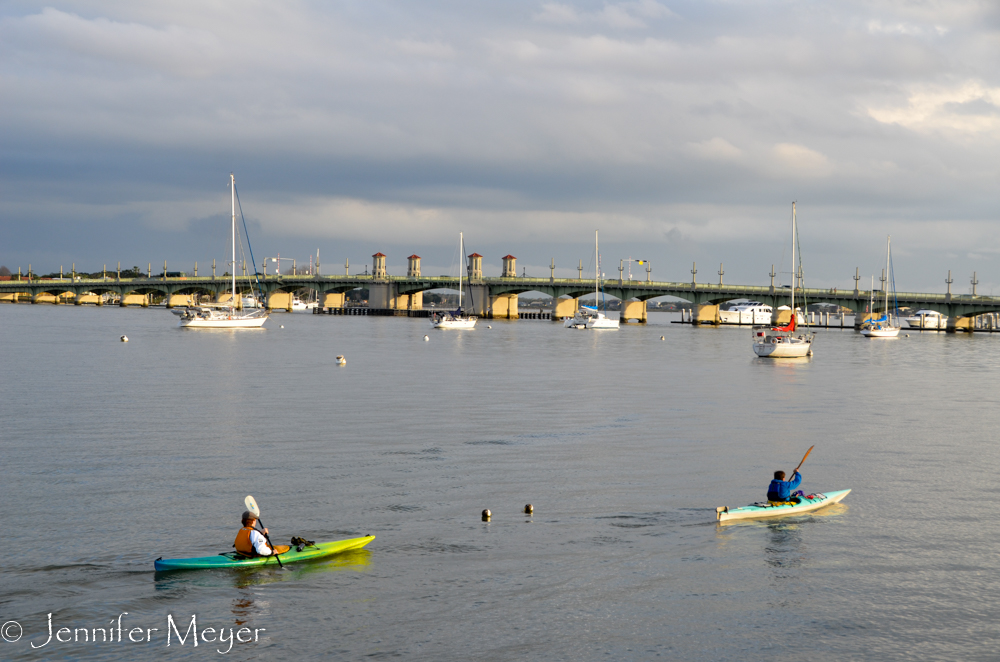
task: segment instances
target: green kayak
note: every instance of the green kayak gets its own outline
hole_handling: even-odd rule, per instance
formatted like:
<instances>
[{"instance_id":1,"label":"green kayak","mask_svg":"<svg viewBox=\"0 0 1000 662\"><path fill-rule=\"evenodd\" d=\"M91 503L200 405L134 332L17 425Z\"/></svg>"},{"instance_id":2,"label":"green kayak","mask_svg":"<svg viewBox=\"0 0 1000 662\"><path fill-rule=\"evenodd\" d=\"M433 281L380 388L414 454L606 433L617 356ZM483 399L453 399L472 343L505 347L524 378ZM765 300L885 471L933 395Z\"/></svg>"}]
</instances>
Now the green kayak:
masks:
<instances>
[{"instance_id":1,"label":"green kayak","mask_svg":"<svg viewBox=\"0 0 1000 662\"><path fill-rule=\"evenodd\" d=\"M264 566L278 566L275 556L247 558L241 557L235 551L214 556L177 559L157 559L154 564L156 571L191 570L221 568L234 568ZM373 535L363 537L322 543L304 547L302 551L293 548L279 555L281 562L285 564L325 557L343 552L362 548L374 539Z\"/></svg>"}]
</instances>

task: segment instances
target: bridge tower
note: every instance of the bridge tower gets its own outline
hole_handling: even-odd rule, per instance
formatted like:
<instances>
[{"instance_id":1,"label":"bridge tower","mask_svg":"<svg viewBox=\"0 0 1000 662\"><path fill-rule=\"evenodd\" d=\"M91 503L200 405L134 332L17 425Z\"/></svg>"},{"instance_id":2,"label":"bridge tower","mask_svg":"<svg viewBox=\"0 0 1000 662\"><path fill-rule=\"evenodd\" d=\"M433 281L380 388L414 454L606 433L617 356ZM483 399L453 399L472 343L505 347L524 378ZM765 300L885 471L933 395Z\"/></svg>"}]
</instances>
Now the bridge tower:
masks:
<instances>
[{"instance_id":1,"label":"bridge tower","mask_svg":"<svg viewBox=\"0 0 1000 662\"><path fill-rule=\"evenodd\" d=\"M516 257L510 254L502 257L502 270L501 277L506 278L516 278Z\"/></svg>"},{"instance_id":2,"label":"bridge tower","mask_svg":"<svg viewBox=\"0 0 1000 662\"><path fill-rule=\"evenodd\" d=\"M380 252L373 255L373 269L372 274L374 279L382 279L386 278L386 255Z\"/></svg>"},{"instance_id":3,"label":"bridge tower","mask_svg":"<svg viewBox=\"0 0 1000 662\"><path fill-rule=\"evenodd\" d=\"M483 256L475 252L468 256L469 260L469 276L470 280L482 280L483 277L482 272L482 260Z\"/></svg>"},{"instance_id":4,"label":"bridge tower","mask_svg":"<svg viewBox=\"0 0 1000 662\"><path fill-rule=\"evenodd\" d=\"M408 260L408 267L407 276L413 278L419 278L421 275L420 256L413 254L407 258Z\"/></svg>"}]
</instances>

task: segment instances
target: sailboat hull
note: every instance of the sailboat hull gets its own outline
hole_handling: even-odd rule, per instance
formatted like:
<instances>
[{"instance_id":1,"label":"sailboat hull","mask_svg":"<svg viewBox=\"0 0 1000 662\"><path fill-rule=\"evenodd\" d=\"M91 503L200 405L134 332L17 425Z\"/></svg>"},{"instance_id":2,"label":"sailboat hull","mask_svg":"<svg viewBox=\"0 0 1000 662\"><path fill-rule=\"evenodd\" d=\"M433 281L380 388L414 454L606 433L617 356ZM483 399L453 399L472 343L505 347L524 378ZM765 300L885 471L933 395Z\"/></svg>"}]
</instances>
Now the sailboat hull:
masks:
<instances>
[{"instance_id":1,"label":"sailboat hull","mask_svg":"<svg viewBox=\"0 0 1000 662\"><path fill-rule=\"evenodd\" d=\"M476 326L477 318L460 318L444 319L431 322L432 327L436 329L472 329Z\"/></svg>"},{"instance_id":2,"label":"sailboat hull","mask_svg":"<svg viewBox=\"0 0 1000 662\"><path fill-rule=\"evenodd\" d=\"M226 319L181 319L180 326L184 328L262 328L267 319L266 315L265 317L242 318Z\"/></svg>"},{"instance_id":3,"label":"sailboat hull","mask_svg":"<svg viewBox=\"0 0 1000 662\"><path fill-rule=\"evenodd\" d=\"M886 328L865 328L861 330L861 334L866 337L873 338L893 338L897 337L900 331L900 327L890 327Z\"/></svg>"},{"instance_id":4,"label":"sailboat hull","mask_svg":"<svg viewBox=\"0 0 1000 662\"><path fill-rule=\"evenodd\" d=\"M799 358L809 356L812 352L812 343L800 340L796 342L789 342L787 338L773 337L769 337L766 342L755 342L753 346L754 351L757 356L763 358Z\"/></svg>"}]
</instances>

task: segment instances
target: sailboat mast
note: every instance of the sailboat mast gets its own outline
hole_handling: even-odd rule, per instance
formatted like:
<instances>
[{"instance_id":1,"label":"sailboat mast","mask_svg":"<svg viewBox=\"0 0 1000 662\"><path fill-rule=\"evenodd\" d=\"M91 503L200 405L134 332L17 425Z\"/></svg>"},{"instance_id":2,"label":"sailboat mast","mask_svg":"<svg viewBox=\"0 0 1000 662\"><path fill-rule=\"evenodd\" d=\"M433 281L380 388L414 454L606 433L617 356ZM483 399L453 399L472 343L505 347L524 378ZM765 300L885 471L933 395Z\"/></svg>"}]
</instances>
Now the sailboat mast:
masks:
<instances>
[{"instance_id":1,"label":"sailboat mast","mask_svg":"<svg viewBox=\"0 0 1000 662\"><path fill-rule=\"evenodd\" d=\"M232 241L232 287L231 308L235 310L236 306L236 272L235 249L235 235L236 231L235 220L235 182L234 175L231 171L231 187L232 209L232 223L231 227Z\"/></svg>"},{"instance_id":2,"label":"sailboat mast","mask_svg":"<svg viewBox=\"0 0 1000 662\"><path fill-rule=\"evenodd\" d=\"M463 272L466 267L465 265L464 244L464 237L462 232L460 232L460 271L459 294L459 312L462 313L462 282Z\"/></svg>"},{"instance_id":3,"label":"sailboat mast","mask_svg":"<svg viewBox=\"0 0 1000 662\"><path fill-rule=\"evenodd\" d=\"M598 230L595 230L595 310L597 309L600 303L599 294L599 285L600 275Z\"/></svg>"},{"instance_id":4,"label":"sailboat mast","mask_svg":"<svg viewBox=\"0 0 1000 662\"><path fill-rule=\"evenodd\" d=\"M795 303L795 294L797 275L797 267L795 259L796 235L796 203L793 201L792 235L792 242L791 257L793 273L792 274L791 310L792 320L796 322Z\"/></svg>"},{"instance_id":5,"label":"sailboat mast","mask_svg":"<svg viewBox=\"0 0 1000 662\"><path fill-rule=\"evenodd\" d=\"M886 280L884 284L885 293L885 312L887 320L887 325L891 326L891 321L888 314L889 308L889 303L888 290L890 273L889 266L890 247L891 235L887 235L887 248L886 271Z\"/></svg>"}]
</instances>

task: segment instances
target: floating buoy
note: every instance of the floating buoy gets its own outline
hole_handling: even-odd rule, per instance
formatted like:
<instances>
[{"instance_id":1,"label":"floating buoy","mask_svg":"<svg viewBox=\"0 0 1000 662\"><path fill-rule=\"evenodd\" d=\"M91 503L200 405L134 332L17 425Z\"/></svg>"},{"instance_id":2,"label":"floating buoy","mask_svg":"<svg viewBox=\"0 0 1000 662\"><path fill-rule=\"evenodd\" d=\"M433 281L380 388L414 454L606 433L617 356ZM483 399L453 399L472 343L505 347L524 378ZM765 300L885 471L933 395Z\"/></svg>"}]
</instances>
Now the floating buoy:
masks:
<instances>
[{"instance_id":1,"label":"floating buoy","mask_svg":"<svg viewBox=\"0 0 1000 662\"><path fill-rule=\"evenodd\" d=\"M665 338L666 337L662 336L660 338L661 341L665 340Z\"/></svg>"},{"instance_id":2,"label":"floating buoy","mask_svg":"<svg viewBox=\"0 0 1000 662\"><path fill-rule=\"evenodd\" d=\"M909 335L910 334L905 334L905 338L906 336L908 339Z\"/></svg>"},{"instance_id":3,"label":"floating buoy","mask_svg":"<svg viewBox=\"0 0 1000 662\"><path fill-rule=\"evenodd\" d=\"M423 341L429 341L429 336L427 335L425 335L423 339L425 340Z\"/></svg>"},{"instance_id":4,"label":"floating buoy","mask_svg":"<svg viewBox=\"0 0 1000 662\"><path fill-rule=\"evenodd\" d=\"M120 341L123 342L128 342L129 340L127 336L126 335L122 335L121 337L120 335Z\"/></svg>"},{"instance_id":5,"label":"floating buoy","mask_svg":"<svg viewBox=\"0 0 1000 662\"><path fill-rule=\"evenodd\" d=\"M490 329L492 328L491 325L488 325L487 328Z\"/></svg>"},{"instance_id":6,"label":"floating buoy","mask_svg":"<svg viewBox=\"0 0 1000 662\"><path fill-rule=\"evenodd\" d=\"M280 328L282 329L285 327L282 325L280 325Z\"/></svg>"},{"instance_id":7,"label":"floating buoy","mask_svg":"<svg viewBox=\"0 0 1000 662\"><path fill-rule=\"evenodd\" d=\"M346 360L344 356L339 354L336 358L336 363L339 365L344 365L346 364Z\"/></svg>"},{"instance_id":8,"label":"floating buoy","mask_svg":"<svg viewBox=\"0 0 1000 662\"><path fill-rule=\"evenodd\" d=\"M489 521L491 517L491 511L488 509L484 509L482 512L482 520L485 521Z\"/></svg>"},{"instance_id":9,"label":"floating buoy","mask_svg":"<svg viewBox=\"0 0 1000 662\"><path fill-rule=\"evenodd\" d=\"M524 513L527 514L533 514L533 505L531 504L527 504L524 508Z\"/></svg>"}]
</instances>

